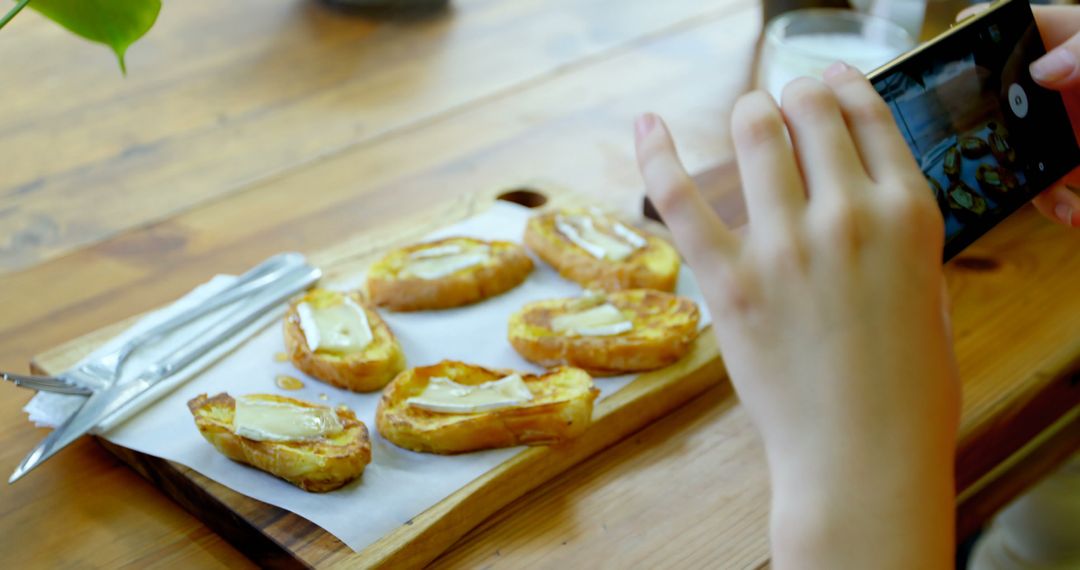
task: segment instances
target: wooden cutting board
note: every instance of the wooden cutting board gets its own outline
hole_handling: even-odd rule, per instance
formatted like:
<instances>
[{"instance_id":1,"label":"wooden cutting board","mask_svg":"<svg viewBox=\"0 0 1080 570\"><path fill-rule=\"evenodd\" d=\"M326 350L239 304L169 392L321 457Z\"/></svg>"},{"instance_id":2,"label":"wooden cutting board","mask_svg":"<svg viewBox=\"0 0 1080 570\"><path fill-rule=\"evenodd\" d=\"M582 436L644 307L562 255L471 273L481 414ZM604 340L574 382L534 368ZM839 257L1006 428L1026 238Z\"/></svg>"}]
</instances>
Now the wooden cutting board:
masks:
<instances>
[{"instance_id":1,"label":"wooden cutting board","mask_svg":"<svg viewBox=\"0 0 1080 570\"><path fill-rule=\"evenodd\" d=\"M578 462L615 443L726 378L710 327L698 336L689 355L671 367L643 375L595 407L593 425L578 439L561 446L528 448L477 479L360 552L354 552L330 534L300 516L233 491L180 464L127 449L99 438L101 444L218 532L255 561L264 566L321 566L341 563L354 567L414 567L426 564L490 514ZM475 215L501 198L540 210L558 207L588 205L579 197L559 188L545 187L470 195L356 234L333 249L310 256L313 263L324 269L323 285L331 286L359 273L388 248L416 241L430 232ZM40 355L32 365L37 373L53 373L64 370L130 324L129 320L83 337ZM664 234L663 227L645 220L650 230Z\"/></svg>"}]
</instances>

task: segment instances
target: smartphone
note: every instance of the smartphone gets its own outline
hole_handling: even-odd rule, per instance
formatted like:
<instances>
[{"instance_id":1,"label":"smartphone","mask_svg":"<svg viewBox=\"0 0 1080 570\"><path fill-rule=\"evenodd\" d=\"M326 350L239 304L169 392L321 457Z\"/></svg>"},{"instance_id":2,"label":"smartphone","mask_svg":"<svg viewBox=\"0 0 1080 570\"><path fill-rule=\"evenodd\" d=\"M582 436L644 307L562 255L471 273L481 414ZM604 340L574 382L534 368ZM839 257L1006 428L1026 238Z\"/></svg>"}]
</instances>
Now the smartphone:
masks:
<instances>
[{"instance_id":1,"label":"smartphone","mask_svg":"<svg viewBox=\"0 0 1080 570\"><path fill-rule=\"evenodd\" d=\"M1018 208L1080 164L1080 152L1061 94L1038 86L1029 75L1029 64L1046 53L1027 0L1007 0L993 4L987 11L962 22L940 36L869 74L870 81L888 104L935 197L946 222L945 261L951 258Z\"/></svg>"}]
</instances>

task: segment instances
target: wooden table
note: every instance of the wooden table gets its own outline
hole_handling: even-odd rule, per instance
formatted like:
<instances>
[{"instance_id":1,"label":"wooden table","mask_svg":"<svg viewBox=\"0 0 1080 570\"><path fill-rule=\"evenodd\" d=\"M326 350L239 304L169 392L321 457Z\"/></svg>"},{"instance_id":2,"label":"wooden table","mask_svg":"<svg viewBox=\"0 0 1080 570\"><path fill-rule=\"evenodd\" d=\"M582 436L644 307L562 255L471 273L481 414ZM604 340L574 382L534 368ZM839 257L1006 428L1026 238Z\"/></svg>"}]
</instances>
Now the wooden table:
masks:
<instances>
[{"instance_id":1,"label":"wooden table","mask_svg":"<svg viewBox=\"0 0 1080 570\"><path fill-rule=\"evenodd\" d=\"M738 219L737 185L726 128L730 105L747 83L760 9L752 0L455 0L445 12L361 15L332 10L315 1L269 2L240 0L228 3L166 3L155 29L129 52L127 78L120 77L111 55L26 12L0 34L4 92L0 132L0 369L23 371L34 354L179 296L215 272L236 272L278 250L324 250L355 231L396 217L419 205L477 190L547 183L572 188L635 215L640 210L641 186L632 158L631 118L645 109L663 113L676 133L688 167L700 175L718 209ZM767 563L767 491L760 448L726 383L709 391L661 421L583 463L494 515L435 562L447 567L610 564L757 567ZM1025 210L950 267L957 314L986 315L987 319L957 319L957 346L966 387L960 475L962 525L969 529L1080 443L1076 406L1080 363L1079 234L1056 228ZM0 564L248 566L248 559L86 438L15 486L0 489ZM9 472L45 430L30 427L20 409L31 394L7 385L0 387L0 471Z\"/></svg>"}]
</instances>

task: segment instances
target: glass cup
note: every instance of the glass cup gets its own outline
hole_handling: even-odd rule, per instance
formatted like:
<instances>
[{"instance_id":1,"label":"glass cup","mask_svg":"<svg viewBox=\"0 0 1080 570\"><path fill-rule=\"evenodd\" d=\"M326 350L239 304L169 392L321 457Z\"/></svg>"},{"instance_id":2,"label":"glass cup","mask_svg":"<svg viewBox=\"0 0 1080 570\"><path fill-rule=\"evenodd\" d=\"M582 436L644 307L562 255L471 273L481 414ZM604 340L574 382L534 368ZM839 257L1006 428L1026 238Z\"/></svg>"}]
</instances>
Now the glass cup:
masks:
<instances>
[{"instance_id":1,"label":"glass cup","mask_svg":"<svg viewBox=\"0 0 1080 570\"><path fill-rule=\"evenodd\" d=\"M893 21L902 27L914 38L920 38L927 11L927 6L930 1L941 1L939 0L850 0L852 7L861 12Z\"/></svg>"},{"instance_id":2,"label":"glass cup","mask_svg":"<svg viewBox=\"0 0 1080 570\"><path fill-rule=\"evenodd\" d=\"M866 73L886 63L915 46L915 40L904 28L888 20L846 9L812 8L788 12L774 19L767 25L758 77L759 86L768 91L779 102L782 88L793 79L803 76L819 77L826 68L839 59Z\"/></svg>"},{"instance_id":3,"label":"glass cup","mask_svg":"<svg viewBox=\"0 0 1080 570\"><path fill-rule=\"evenodd\" d=\"M972 6L972 0L850 0L851 6L858 11L893 21L906 29L912 37L920 41L926 41L946 31L956 20L957 15L963 10Z\"/></svg>"}]
</instances>

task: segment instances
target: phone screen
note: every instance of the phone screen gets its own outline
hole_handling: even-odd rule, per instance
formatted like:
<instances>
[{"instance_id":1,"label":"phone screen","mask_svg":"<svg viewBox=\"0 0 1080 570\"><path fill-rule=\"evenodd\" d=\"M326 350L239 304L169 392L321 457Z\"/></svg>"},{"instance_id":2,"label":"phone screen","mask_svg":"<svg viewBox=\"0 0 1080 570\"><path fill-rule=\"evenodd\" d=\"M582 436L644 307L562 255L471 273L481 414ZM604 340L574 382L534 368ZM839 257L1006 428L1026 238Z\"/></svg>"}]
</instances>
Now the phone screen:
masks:
<instances>
[{"instance_id":1,"label":"phone screen","mask_svg":"<svg viewBox=\"0 0 1080 570\"><path fill-rule=\"evenodd\" d=\"M953 30L926 47L872 74L870 79L889 106L904 137L921 168L944 216L946 228L945 260L953 256L1045 188L1069 172L1080 160L1080 153L1060 94L1036 86L1028 71L1029 63L1046 53L1027 2L1015 0L995 7L964 27Z\"/></svg>"}]
</instances>

